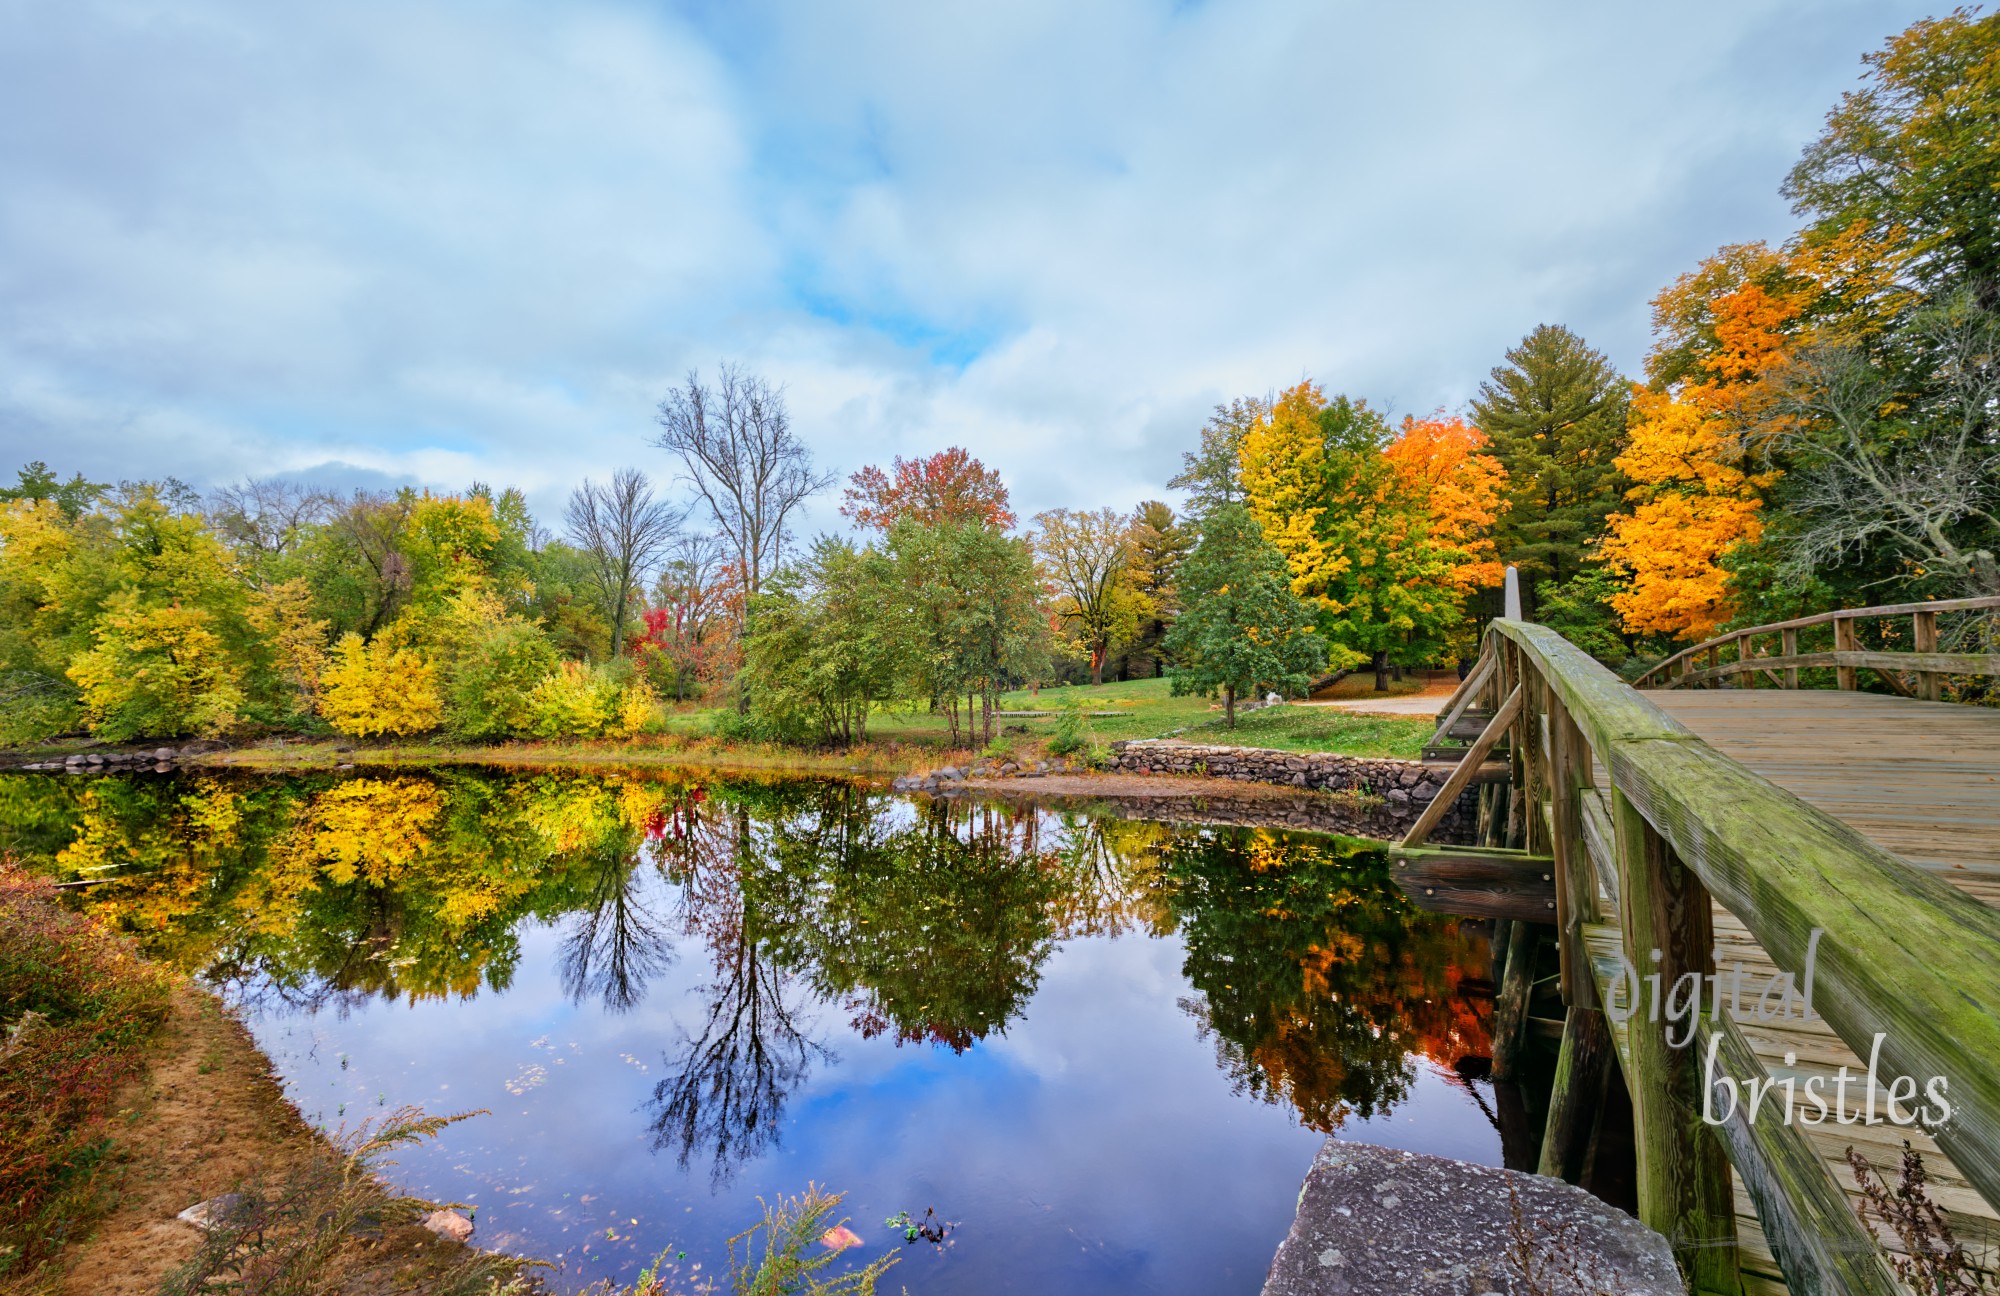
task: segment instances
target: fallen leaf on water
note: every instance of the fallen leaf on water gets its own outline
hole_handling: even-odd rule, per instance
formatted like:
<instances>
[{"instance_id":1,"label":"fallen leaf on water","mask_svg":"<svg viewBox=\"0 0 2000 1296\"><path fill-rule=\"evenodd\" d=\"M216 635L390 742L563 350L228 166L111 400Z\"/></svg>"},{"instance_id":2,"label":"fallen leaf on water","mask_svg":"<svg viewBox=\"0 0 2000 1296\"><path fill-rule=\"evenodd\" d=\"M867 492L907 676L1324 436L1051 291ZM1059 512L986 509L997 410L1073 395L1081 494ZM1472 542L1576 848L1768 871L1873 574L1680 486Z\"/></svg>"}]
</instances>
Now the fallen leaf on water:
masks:
<instances>
[{"instance_id":1,"label":"fallen leaf on water","mask_svg":"<svg viewBox=\"0 0 2000 1296\"><path fill-rule=\"evenodd\" d=\"M844 1225L838 1225L824 1232L820 1241L837 1252L842 1250L863 1245L863 1239Z\"/></svg>"}]
</instances>

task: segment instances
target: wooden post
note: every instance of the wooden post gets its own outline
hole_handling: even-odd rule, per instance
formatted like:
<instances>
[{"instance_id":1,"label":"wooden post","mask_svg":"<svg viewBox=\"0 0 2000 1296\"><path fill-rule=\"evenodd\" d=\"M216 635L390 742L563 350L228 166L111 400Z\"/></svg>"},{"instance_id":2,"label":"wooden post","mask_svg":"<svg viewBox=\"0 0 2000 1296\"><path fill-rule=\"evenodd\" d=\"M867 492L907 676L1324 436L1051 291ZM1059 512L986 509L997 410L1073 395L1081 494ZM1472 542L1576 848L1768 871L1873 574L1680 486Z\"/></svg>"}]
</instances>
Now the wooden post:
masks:
<instances>
[{"instance_id":1,"label":"wooden post","mask_svg":"<svg viewBox=\"0 0 2000 1296\"><path fill-rule=\"evenodd\" d=\"M1746 667L1752 658L1752 644L1750 634L1746 633L1738 636L1736 643L1738 664ZM1737 686L1743 688L1755 688L1754 672L1748 669L1738 671Z\"/></svg>"},{"instance_id":2,"label":"wooden post","mask_svg":"<svg viewBox=\"0 0 2000 1296\"><path fill-rule=\"evenodd\" d=\"M1719 646L1713 645L1706 650L1706 666L1711 670L1716 668L1720 665L1719 652ZM1707 681L1705 686L1710 688L1719 687L1720 681L1716 679L1712 678Z\"/></svg>"},{"instance_id":3,"label":"wooden post","mask_svg":"<svg viewBox=\"0 0 2000 1296\"><path fill-rule=\"evenodd\" d=\"M1787 657L1797 656L1798 651L1798 633L1796 628L1789 628L1782 631L1782 654ZM1800 687L1800 672L1797 666L1788 666L1785 670L1785 688L1795 690Z\"/></svg>"},{"instance_id":4,"label":"wooden post","mask_svg":"<svg viewBox=\"0 0 2000 1296\"><path fill-rule=\"evenodd\" d=\"M1441 789L1406 835L1403 844L1407 846L1421 845L1477 773L1479 767L1520 710L1522 699L1517 687L1495 713Z\"/></svg>"},{"instance_id":5,"label":"wooden post","mask_svg":"<svg viewBox=\"0 0 2000 1296\"><path fill-rule=\"evenodd\" d=\"M1858 646L1853 617L1840 617L1833 620L1836 653L1858 651ZM1837 689L1854 692L1858 686L1858 670L1852 665L1836 665Z\"/></svg>"},{"instance_id":6,"label":"wooden post","mask_svg":"<svg viewBox=\"0 0 2000 1296\"><path fill-rule=\"evenodd\" d=\"M1685 867L1636 807L1614 786L1611 797L1620 877L1620 915L1625 950L1645 988L1627 1025L1637 1167L1639 1219L1668 1238L1693 1292L1728 1293L1740 1292L1729 1162L1723 1144L1703 1122L1701 1104L1701 1060L1693 1042L1694 1022L1686 1017L1678 1024L1665 1021L1667 1004L1679 977L1704 977L1710 965L1713 934L1710 898L1693 871ZM1669 1031L1689 1035L1679 1047L1669 1042Z\"/></svg>"},{"instance_id":7,"label":"wooden post","mask_svg":"<svg viewBox=\"0 0 2000 1296\"><path fill-rule=\"evenodd\" d=\"M1580 1180L1615 1059L1615 1044L1603 1013L1598 1008L1572 1004L1565 1022L1539 1159L1538 1172L1575 1183Z\"/></svg>"},{"instance_id":8,"label":"wooden post","mask_svg":"<svg viewBox=\"0 0 2000 1296\"><path fill-rule=\"evenodd\" d=\"M1517 920L1512 923L1504 970L1497 995L1493 1024L1492 1077L1497 1081L1510 1081L1516 1078L1527 1033L1528 1004L1533 984L1533 968L1540 930L1537 924Z\"/></svg>"},{"instance_id":9,"label":"wooden post","mask_svg":"<svg viewBox=\"0 0 2000 1296\"><path fill-rule=\"evenodd\" d=\"M1913 614L1914 631L1913 640L1914 650L1919 653L1935 653L1938 649L1937 616L1935 612L1921 611ZM1936 672L1918 671L1915 675L1917 697L1923 700L1936 701L1940 699L1942 678Z\"/></svg>"}]
</instances>

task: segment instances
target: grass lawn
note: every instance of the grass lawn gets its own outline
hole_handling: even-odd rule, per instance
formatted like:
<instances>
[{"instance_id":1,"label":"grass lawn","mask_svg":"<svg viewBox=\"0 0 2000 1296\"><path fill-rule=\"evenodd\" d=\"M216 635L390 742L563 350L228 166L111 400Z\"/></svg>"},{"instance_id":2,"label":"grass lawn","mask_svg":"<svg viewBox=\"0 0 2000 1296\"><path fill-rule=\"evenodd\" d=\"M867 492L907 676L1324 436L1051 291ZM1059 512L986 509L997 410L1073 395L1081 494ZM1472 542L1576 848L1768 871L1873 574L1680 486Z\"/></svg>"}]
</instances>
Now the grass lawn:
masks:
<instances>
[{"instance_id":1,"label":"grass lawn","mask_svg":"<svg viewBox=\"0 0 2000 1296\"><path fill-rule=\"evenodd\" d=\"M1089 686L1048 687L1035 692L1020 690L1001 695L998 708L1004 711L1056 711L1075 704L1092 713L1087 720L1089 736L1099 745L1118 740L1174 736L1188 741L1373 756L1416 757L1434 725L1430 719L1352 715L1323 708L1281 707L1240 713L1236 729L1226 728L1220 703L1201 697L1173 697L1166 679L1154 679ZM949 730L944 717L906 709L880 711L869 721L870 744L898 743L942 747ZM995 728L1025 747L1041 743L1053 733L1056 717L1000 717ZM667 732L690 736L707 733L714 710L688 708L669 713ZM1371 696L1373 678L1341 682L1342 695ZM1390 692L1399 694L1417 691L1421 684L1400 681Z\"/></svg>"}]
</instances>

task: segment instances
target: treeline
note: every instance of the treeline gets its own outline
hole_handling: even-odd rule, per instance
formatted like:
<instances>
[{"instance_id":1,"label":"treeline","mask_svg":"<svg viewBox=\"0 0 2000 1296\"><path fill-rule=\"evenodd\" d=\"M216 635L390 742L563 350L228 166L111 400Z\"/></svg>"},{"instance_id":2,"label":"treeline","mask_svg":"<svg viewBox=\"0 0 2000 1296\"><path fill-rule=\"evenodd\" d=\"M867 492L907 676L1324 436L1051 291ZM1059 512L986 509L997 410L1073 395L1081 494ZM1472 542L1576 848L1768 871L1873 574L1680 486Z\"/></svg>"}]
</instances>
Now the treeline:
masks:
<instances>
[{"instance_id":1,"label":"treeline","mask_svg":"<svg viewBox=\"0 0 2000 1296\"><path fill-rule=\"evenodd\" d=\"M693 374L660 403L656 439L687 496L670 502L636 469L576 488L555 535L537 523L517 490L334 494L256 481L201 498L175 481L107 486L28 465L0 513L0 740L19 742L82 730L110 740L276 728L399 737L435 732L466 741L630 735L661 723L663 701L708 700L723 734L830 743L858 741L885 706L935 710L953 743L991 739L994 696L1020 684L1168 674L1176 690L1222 697L1300 691L1328 671L1450 665L1470 654L1509 564L1523 575L1529 613L1613 665L1728 627L1873 602L2000 592L2000 18L1965 11L1916 24L1887 43L1784 183L1803 224L1785 243L1726 246L1659 294L1643 381L1632 381L1566 327L1538 326L1495 367L1465 414L1389 420L1365 401L1312 383L1218 407L1172 482L1184 507L1044 511L1022 524L998 475L958 448L853 474L842 507L856 534L798 543L798 508L835 484L792 433L781 391L726 366L709 385ZM1953 634L1993 636L1990 619L1954 625Z\"/></svg>"},{"instance_id":2,"label":"treeline","mask_svg":"<svg viewBox=\"0 0 2000 1296\"><path fill-rule=\"evenodd\" d=\"M1304 383L1276 397L1219 406L1179 479L1198 522L1240 502L1283 556L1293 592L1309 601L1334 661L1360 653L1381 667L1459 658L1480 618L1495 613L1503 567L1520 569L1528 612L1610 663L1659 655L1726 629L1876 602L2000 595L2000 109L2000 17L1966 10L1915 24L1866 58L1865 86L1844 96L1782 186L1803 224L1778 247L1757 243L1723 247L1653 300L1655 337L1641 381L1630 381L1572 331L1547 324L1529 333L1481 387L1467 418L1406 419L1394 430L1365 403ZM1965 618L1953 627L1967 649L1996 647L1993 618Z\"/></svg>"}]
</instances>

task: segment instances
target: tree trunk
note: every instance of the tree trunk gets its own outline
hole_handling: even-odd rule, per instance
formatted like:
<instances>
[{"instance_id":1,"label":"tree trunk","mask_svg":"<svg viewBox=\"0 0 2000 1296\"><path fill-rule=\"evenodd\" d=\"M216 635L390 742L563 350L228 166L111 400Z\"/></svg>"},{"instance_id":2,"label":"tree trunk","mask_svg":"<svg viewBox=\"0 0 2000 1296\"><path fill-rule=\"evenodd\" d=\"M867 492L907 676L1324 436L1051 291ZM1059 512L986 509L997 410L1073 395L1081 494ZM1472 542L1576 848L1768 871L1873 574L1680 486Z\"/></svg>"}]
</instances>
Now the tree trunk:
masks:
<instances>
[{"instance_id":1,"label":"tree trunk","mask_svg":"<svg viewBox=\"0 0 2000 1296\"><path fill-rule=\"evenodd\" d=\"M1091 659L1092 673L1091 684L1096 685L1102 685L1106 652L1103 646L1093 647Z\"/></svg>"},{"instance_id":2,"label":"tree trunk","mask_svg":"<svg viewBox=\"0 0 2000 1296\"><path fill-rule=\"evenodd\" d=\"M993 692L989 681L982 689L983 737L984 745L990 747L994 741L993 730Z\"/></svg>"},{"instance_id":3,"label":"tree trunk","mask_svg":"<svg viewBox=\"0 0 2000 1296\"><path fill-rule=\"evenodd\" d=\"M1223 688L1227 727L1233 728L1236 722L1235 705L1235 692L1233 686L1225 684Z\"/></svg>"},{"instance_id":4,"label":"tree trunk","mask_svg":"<svg viewBox=\"0 0 2000 1296\"><path fill-rule=\"evenodd\" d=\"M1375 653L1373 665L1375 678L1375 692L1387 692L1389 687L1389 666L1387 649Z\"/></svg>"}]
</instances>

